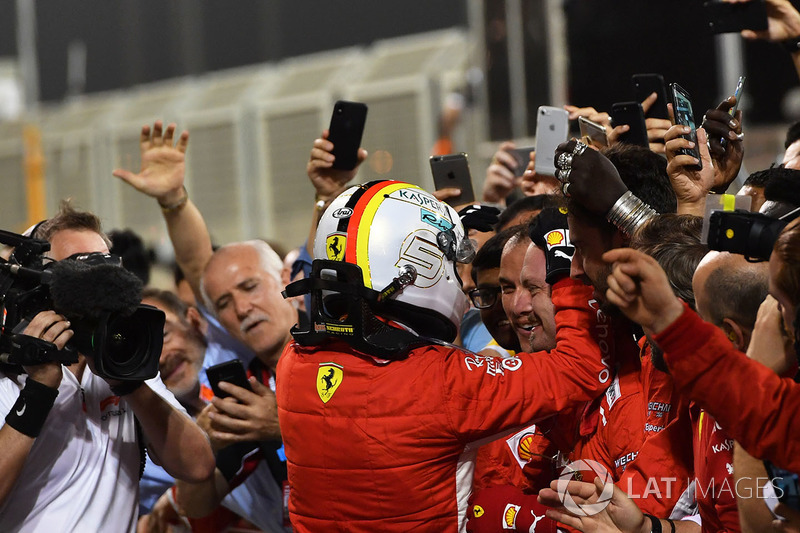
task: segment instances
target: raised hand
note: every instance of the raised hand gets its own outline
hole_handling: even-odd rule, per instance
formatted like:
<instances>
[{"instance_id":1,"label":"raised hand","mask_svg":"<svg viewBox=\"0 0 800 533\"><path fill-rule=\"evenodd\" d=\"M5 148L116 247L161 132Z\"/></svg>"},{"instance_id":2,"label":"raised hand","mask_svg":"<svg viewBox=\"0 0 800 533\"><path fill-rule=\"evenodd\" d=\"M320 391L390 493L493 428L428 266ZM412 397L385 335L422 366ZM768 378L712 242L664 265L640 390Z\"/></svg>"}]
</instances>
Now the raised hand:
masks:
<instances>
[{"instance_id":1,"label":"raised hand","mask_svg":"<svg viewBox=\"0 0 800 533\"><path fill-rule=\"evenodd\" d=\"M609 302L615 305L631 320L640 324L648 334L660 333L682 314L683 306L677 296L673 293L665 272L653 258L641 252L628 248L618 248L605 253L602 258L604 262L613 264L612 271L607 280L609 288L607 289L606 296Z\"/></svg>"},{"instance_id":2,"label":"raised hand","mask_svg":"<svg viewBox=\"0 0 800 533\"><path fill-rule=\"evenodd\" d=\"M329 130L324 130L319 138L315 139L307 166L307 174L315 189L318 200L327 201L331 200L344 190L347 184L354 178L361 163L368 157L366 149L360 148L358 152L358 163L353 170L339 170L332 168L335 157L332 152L334 144L328 140Z\"/></svg>"},{"instance_id":3,"label":"raised hand","mask_svg":"<svg viewBox=\"0 0 800 533\"><path fill-rule=\"evenodd\" d=\"M516 176L515 170L519 164L515 157L509 152L517 147L513 142L507 141L501 144L495 153L487 170L486 175L486 179L484 183L482 197L483 201L495 203L504 202L506 198L519 183L521 179Z\"/></svg>"},{"instance_id":4,"label":"raised hand","mask_svg":"<svg viewBox=\"0 0 800 533\"><path fill-rule=\"evenodd\" d=\"M743 111L737 110L734 116L731 116L730 111L736 103L736 96L730 96L715 108L708 110L704 116L702 127L708 134L708 142L712 159L715 166L714 190L724 191L727 187L736 177L741 166L744 152L741 120Z\"/></svg>"},{"instance_id":5,"label":"raised hand","mask_svg":"<svg viewBox=\"0 0 800 533\"><path fill-rule=\"evenodd\" d=\"M185 173L185 155L188 144L189 135L188 131L183 131L174 144L176 126L173 122L163 129L163 123L159 120L154 123L152 130L149 125L142 126L140 141L141 167L138 174L124 169L115 169L112 174L129 184L139 191L157 199L161 205L172 205L180 200L184 194L183 189Z\"/></svg>"},{"instance_id":6,"label":"raised hand","mask_svg":"<svg viewBox=\"0 0 800 533\"><path fill-rule=\"evenodd\" d=\"M707 136L703 128L697 129L697 144L680 136L690 133L689 126L675 125L668 130L666 137L667 171L672 187L676 194L678 206L677 213L704 216L705 199L714 184L715 172L706 142ZM691 155L682 154L678 151L683 148L692 148L697 146L702 160L702 169L696 169L699 161Z\"/></svg>"}]
</instances>

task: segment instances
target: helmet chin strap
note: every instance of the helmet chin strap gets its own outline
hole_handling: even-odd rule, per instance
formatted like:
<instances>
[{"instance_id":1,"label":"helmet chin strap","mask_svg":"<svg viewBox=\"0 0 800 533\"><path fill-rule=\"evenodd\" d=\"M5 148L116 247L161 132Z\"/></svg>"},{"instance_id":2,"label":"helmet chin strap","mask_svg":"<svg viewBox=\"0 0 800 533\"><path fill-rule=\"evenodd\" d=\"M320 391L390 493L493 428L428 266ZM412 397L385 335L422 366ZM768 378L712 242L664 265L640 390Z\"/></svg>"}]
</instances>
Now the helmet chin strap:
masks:
<instances>
[{"instance_id":1,"label":"helmet chin strap","mask_svg":"<svg viewBox=\"0 0 800 533\"><path fill-rule=\"evenodd\" d=\"M314 260L310 277L289 284L283 292L284 297L311 294L311 323L305 331L298 326L292 328L291 333L296 342L304 346L320 345L333 340L344 341L361 353L387 360L398 360L406 358L412 348L437 343L437 340L419 336L410 331L392 326L377 316L372 308L378 309L416 279L417 273L413 267L404 268L394 280L380 292L363 287L361 267L343 262L324 260Z\"/></svg>"}]
</instances>

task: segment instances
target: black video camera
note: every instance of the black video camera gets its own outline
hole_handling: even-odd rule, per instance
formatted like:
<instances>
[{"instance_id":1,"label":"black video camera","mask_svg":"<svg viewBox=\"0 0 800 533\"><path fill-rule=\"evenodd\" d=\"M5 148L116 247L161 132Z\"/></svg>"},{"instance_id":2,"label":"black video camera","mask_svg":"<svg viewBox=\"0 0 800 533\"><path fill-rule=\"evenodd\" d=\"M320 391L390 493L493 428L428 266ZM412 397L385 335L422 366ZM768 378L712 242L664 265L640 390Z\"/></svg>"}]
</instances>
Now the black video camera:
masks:
<instances>
[{"instance_id":1,"label":"black video camera","mask_svg":"<svg viewBox=\"0 0 800 533\"><path fill-rule=\"evenodd\" d=\"M780 233L791 219L787 218L776 219L762 214L739 210L731 211L720 211L712 211L709 217L708 247L713 250L724 251L744 255L748 261L764 261L769 260L773 247Z\"/></svg>"},{"instance_id":2,"label":"black video camera","mask_svg":"<svg viewBox=\"0 0 800 533\"><path fill-rule=\"evenodd\" d=\"M0 258L0 306L3 318L0 330L0 363L21 373L21 366L56 361L68 365L78 362L78 353L93 357L95 372L102 377L126 381L146 380L156 376L162 347L165 314L157 308L141 304L142 285L138 278L123 268L118 257L99 253L77 254L61 261L51 261L43 255L51 248L48 242L0 230L0 242L14 247L14 252L7 262ZM21 333L37 313L51 309L66 317L74 334L61 351L53 344Z\"/></svg>"}]
</instances>

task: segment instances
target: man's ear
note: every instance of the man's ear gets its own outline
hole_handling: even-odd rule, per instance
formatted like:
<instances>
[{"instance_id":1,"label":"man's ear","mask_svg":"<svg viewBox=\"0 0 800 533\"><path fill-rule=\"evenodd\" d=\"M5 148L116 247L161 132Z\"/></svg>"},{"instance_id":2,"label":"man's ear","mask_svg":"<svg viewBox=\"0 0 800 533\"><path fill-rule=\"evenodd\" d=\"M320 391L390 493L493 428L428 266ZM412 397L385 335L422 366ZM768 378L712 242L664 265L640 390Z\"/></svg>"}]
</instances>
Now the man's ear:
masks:
<instances>
[{"instance_id":1,"label":"man's ear","mask_svg":"<svg viewBox=\"0 0 800 533\"><path fill-rule=\"evenodd\" d=\"M745 331L737 322L729 318L724 318L722 324L722 328L728 338L732 343L736 349L742 352L746 352L750 337L749 332Z\"/></svg>"},{"instance_id":2,"label":"man's ear","mask_svg":"<svg viewBox=\"0 0 800 533\"><path fill-rule=\"evenodd\" d=\"M186 318L192 328L195 330L205 338L208 332L208 323L195 306L189 306L187 309Z\"/></svg>"}]
</instances>

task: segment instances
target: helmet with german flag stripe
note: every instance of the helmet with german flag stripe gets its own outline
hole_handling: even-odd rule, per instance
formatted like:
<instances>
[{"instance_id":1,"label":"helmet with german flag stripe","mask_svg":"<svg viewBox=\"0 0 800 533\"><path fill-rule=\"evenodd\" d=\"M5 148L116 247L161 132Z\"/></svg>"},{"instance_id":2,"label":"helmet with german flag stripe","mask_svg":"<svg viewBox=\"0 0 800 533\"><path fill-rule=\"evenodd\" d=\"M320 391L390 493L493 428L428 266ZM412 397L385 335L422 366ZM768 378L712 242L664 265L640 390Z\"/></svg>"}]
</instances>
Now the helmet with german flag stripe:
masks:
<instances>
[{"instance_id":1,"label":"helmet with german flag stripe","mask_svg":"<svg viewBox=\"0 0 800 533\"><path fill-rule=\"evenodd\" d=\"M314 248L314 259L344 262L360 267L364 288L378 292L376 313L385 318L396 320L414 330L417 334L449 342L455 338L468 303L455 268L455 262L470 259L470 246L456 210L415 185L399 181L383 180L352 187L340 194L323 213L317 229Z\"/></svg>"}]
</instances>

